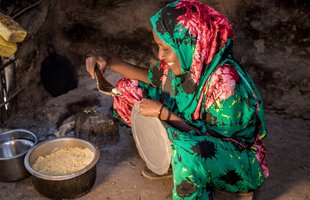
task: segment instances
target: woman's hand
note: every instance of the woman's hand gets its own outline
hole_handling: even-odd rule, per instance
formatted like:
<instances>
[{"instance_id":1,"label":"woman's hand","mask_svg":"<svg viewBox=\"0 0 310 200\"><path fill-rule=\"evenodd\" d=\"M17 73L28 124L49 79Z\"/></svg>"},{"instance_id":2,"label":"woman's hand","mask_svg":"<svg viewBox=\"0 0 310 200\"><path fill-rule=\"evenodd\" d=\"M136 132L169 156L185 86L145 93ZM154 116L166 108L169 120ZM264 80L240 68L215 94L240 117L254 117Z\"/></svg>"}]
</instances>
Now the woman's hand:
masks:
<instances>
[{"instance_id":1,"label":"woman's hand","mask_svg":"<svg viewBox=\"0 0 310 200\"><path fill-rule=\"evenodd\" d=\"M99 69L103 74L107 66L108 62L108 56L104 55L102 55L97 57L93 56L90 56L86 58L86 69L87 71L91 76L94 80L95 76L94 75L96 63L97 64L99 65Z\"/></svg>"},{"instance_id":2,"label":"woman's hand","mask_svg":"<svg viewBox=\"0 0 310 200\"><path fill-rule=\"evenodd\" d=\"M198 128L191 126L185 123L184 119L181 118L173 113L171 113L171 117L172 118L168 117L170 111L166 108L163 108L161 116L162 120L166 121L167 118L171 118L168 121L169 124L177 128L182 131L187 132L192 131L190 130L195 130L197 133L202 134ZM139 111L141 115L152 117L158 117L162 103L159 103L161 102L153 100L144 98L140 101L139 106Z\"/></svg>"},{"instance_id":3,"label":"woman's hand","mask_svg":"<svg viewBox=\"0 0 310 200\"><path fill-rule=\"evenodd\" d=\"M144 98L140 101L139 106L139 111L142 115L150 117L158 117L159 111L162 105L159 101L157 101L149 99Z\"/></svg>"}]
</instances>

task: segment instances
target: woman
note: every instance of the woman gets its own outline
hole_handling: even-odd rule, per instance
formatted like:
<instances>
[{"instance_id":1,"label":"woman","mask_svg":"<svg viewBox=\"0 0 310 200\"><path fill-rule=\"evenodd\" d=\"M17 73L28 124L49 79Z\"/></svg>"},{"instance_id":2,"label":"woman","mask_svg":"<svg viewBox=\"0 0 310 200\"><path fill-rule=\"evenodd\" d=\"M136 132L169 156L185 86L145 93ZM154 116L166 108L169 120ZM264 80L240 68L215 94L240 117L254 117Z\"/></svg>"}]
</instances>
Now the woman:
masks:
<instances>
[{"instance_id":1,"label":"woman","mask_svg":"<svg viewBox=\"0 0 310 200\"><path fill-rule=\"evenodd\" d=\"M233 34L232 27L226 18L217 11L208 6L193 0L178 0L165 6L151 17L154 39L159 46L158 55L159 61L157 65L147 70L132 65L113 57L109 59L105 56L97 57L89 57L86 61L87 70L93 76L95 62L99 64L102 71L108 66L126 78L118 82L116 87L121 90L122 95L114 98L114 106L115 114L122 118L130 126L130 113L135 102L140 102L139 110L142 115L157 117L169 123L166 127L169 138L172 144L172 164L174 184L173 199L208 199L212 188L233 192L248 192L261 186L268 175L268 169L266 165L265 152L263 140L267 135L262 100L252 80L248 74L234 59L232 53L232 42Z\"/></svg>"}]
</instances>

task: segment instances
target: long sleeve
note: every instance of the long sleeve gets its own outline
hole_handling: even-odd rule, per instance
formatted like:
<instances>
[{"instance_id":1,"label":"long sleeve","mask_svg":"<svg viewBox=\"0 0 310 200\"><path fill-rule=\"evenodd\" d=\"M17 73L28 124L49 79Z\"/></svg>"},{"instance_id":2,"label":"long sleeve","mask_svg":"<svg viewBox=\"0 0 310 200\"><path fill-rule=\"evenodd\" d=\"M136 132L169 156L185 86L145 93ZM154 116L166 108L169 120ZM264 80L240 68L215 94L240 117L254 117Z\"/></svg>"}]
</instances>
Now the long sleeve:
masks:
<instances>
[{"instance_id":1,"label":"long sleeve","mask_svg":"<svg viewBox=\"0 0 310 200\"><path fill-rule=\"evenodd\" d=\"M232 137L236 133L238 133L238 136L243 136L248 137L253 134L254 130L250 130L256 128L252 125L256 122L256 100L249 94L247 90L235 69L229 65L225 65L218 68L213 75L209 83L209 87L206 93L205 112L205 120L207 124L207 130L210 132L215 132L225 137ZM246 129L249 131L244 131Z\"/></svg>"}]
</instances>

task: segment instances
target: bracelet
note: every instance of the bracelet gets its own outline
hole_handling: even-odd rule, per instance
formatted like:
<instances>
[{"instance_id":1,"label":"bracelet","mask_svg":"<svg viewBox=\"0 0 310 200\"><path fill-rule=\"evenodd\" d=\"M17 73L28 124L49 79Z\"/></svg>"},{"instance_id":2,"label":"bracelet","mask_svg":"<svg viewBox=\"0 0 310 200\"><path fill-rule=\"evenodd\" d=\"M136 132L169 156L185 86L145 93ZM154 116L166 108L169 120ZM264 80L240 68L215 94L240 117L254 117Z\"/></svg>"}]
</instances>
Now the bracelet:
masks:
<instances>
[{"instance_id":1,"label":"bracelet","mask_svg":"<svg viewBox=\"0 0 310 200\"><path fill-rule=\"evenodd\" d=\"M158 115L158 119L161 119L161 116L163 108L166 107L163 103L159 111Z\"/></svg>"},{"instance_id":2,"label":"bracelet","mask_svg":"<svg viewBox=\"0 0 310 200\"><path fill-rule=\"evenodd\" d=\"M159 111L158 118L161 119L162 112L164 107L166 107L168 110L168 116L166 120L166 121L170 121L171 116L171 112L167 107L167 106L163 104L160 109Z\"/></svg>"},{"instance_id":3,"label":"bracelet","mask_svg":"<svg viewBox=\"0 0 310 200\"><path fill-rule=\"evenodd\" d=\"M168 116L166 120L166 121L170 121L171 116L171 112L168 108Z\"/></svg>"}]
</instances>

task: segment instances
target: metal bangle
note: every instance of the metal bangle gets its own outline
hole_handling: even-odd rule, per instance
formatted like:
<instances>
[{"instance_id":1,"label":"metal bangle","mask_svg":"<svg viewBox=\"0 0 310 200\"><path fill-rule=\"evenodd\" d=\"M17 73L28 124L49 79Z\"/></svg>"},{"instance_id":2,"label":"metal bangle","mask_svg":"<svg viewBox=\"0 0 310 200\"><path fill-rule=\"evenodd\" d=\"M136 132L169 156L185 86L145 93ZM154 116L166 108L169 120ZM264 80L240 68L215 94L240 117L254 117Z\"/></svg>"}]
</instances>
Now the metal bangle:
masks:
<instances>
[{"instance_id":1,"label":"metal bangle","mask_svg":"<svg viewBox=\"0 0 310 200\"><path fill-rule=\"evenodd\" d=\"M161 119L161 116L163 108L166 107L163 103L159 111L158 118L159 119Z\"/></svg>"},{"instance_id":2,"label":"metal bangle","mask_svg":"<svg viewBox=\"0 0 310 200\"><path fill-rule=\"evenodd\" d=\"M171 116L171 112L168 108L168 116L166 120L166 121L170 121Z\"/></svg>"}]
</instances>

